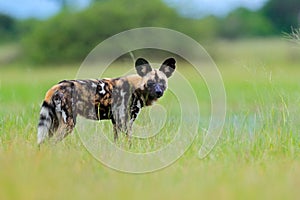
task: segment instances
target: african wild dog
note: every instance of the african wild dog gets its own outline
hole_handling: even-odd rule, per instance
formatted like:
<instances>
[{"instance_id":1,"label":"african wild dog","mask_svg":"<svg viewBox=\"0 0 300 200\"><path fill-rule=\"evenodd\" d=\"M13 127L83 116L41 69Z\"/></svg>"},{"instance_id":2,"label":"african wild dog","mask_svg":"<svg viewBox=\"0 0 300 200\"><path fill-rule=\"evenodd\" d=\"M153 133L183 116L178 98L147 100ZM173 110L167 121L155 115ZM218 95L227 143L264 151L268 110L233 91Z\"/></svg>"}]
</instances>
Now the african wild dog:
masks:
<instances>
[{"instance_id":1,"label":"african wild dog","mask_svg":"<svg viewBox=\"0 0 300 200\"><path fill-rule=\"evenodd\" d=\"M46 94L41 109L39 122L38 126L37 143L40 144L47 138L56 135L57 140L61 140L70 133L71 133L76 123L76 116L80 115L88 119L99 120L110 119L113 125L114 135L114 140L117 140L119 131L125 132L130 138L132 134L131 131L132 125L142 107L151 105L155 101L163 95L167 87L167 81L174 71L176 62L174 58L169 58L164 61L159 69L152 69L149 63L144 58L138 58L135 63L137 74L116 78L109 79L71 80L64 80L53 86Z\"/></svg>"}]
</instances>

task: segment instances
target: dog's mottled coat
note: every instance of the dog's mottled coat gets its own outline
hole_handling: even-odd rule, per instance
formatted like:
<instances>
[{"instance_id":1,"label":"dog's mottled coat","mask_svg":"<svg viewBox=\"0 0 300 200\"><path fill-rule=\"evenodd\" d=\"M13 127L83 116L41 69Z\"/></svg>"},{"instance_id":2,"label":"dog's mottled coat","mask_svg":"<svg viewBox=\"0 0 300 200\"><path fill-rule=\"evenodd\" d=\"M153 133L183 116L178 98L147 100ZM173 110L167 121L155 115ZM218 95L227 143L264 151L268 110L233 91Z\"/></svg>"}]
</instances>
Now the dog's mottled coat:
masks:
<instances>
[{"instance_id":1,"label":"dog's mottled coat","mask_svg":"<svg viewBox=\"0 0 300 200\"><path fill-rule=\"evenodd\" d=\"M167 87L167 81L174 71L176 62L174 58L170 58L164 61L159 69L152 69L149 63L144 58L138 58L135 64L137 74L116 78L109 79L69 80L65 80L52 87L46 94L41 108L38 129L37 141L39 145L47 138L56 134L58 140L62 139L70 133L71 133L76 123L76 116L80 115L88 119L95 120L111 119L114 129L114 138L117 139L119 131L125 132L130 138L132 125L142 107L151 105L155 101L162 96Z\"/></svg>"}]
</instances>

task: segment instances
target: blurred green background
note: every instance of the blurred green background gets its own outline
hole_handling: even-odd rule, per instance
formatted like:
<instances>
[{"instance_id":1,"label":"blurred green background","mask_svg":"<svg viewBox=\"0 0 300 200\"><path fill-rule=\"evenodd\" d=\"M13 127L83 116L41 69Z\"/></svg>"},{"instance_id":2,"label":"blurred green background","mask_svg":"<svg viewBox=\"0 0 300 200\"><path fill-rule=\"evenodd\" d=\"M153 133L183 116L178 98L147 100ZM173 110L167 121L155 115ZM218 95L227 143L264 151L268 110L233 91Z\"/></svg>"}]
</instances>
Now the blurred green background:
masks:
<instances>
[{"instance_id":1,"label":"blurred green background","mask_svg":"<svg viewBox=\"0 0 300 200\"><path fill-rule=\"evenodd\" d=\"M113 35L132 28L152 26L163 27L173 29L186 34L202 44L210 51L211 44L218 40L235 40L247 38L258 38L281 37L295 29L299 26L300 16L300 1L296 0L288 0L284 1L278 0L261 1L261 5L253 9L231 5L231 0L227 1L227 7L234 7L225 14L210 13L218 3L213 1L207 9L207 13L196 9L192 10L191 6L200 8L205 5L198 1L190 1L190 2L171 0L166 1L160 0L145 1L143 2L136 0L117 0L113 1L103 0L85 0L89 3L79 9L75 1L65 0L53 0L60 10L47 17L18 17L17 13L4 14L0 14L0 45L3 47L0 56L0 64L23 61L32 64L70 63L81 62L90 51L100 42ZM216 56L213 48L210 53ZM38 5L32 5L38 8Z\"/></svg>"}]
</instances>

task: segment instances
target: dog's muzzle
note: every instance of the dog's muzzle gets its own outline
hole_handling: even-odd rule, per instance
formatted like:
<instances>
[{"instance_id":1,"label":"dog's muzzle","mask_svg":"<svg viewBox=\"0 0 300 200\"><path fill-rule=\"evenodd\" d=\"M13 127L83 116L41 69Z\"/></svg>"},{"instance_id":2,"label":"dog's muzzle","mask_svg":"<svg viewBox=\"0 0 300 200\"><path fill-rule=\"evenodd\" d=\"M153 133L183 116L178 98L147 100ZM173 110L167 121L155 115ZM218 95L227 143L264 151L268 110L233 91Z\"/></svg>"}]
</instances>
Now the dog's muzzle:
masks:
<instances>
[{"instance_id":1,"label":"dog's muzzle","mask_svg":"<svg viewBox=\"0 0 300 200\"><path fill-rule=\"evenodd\" d=\"M154 91L157 98L159 98L163 95L163 91L161 87L159 85L155 85Z\"/></svg>"}]
</instances>

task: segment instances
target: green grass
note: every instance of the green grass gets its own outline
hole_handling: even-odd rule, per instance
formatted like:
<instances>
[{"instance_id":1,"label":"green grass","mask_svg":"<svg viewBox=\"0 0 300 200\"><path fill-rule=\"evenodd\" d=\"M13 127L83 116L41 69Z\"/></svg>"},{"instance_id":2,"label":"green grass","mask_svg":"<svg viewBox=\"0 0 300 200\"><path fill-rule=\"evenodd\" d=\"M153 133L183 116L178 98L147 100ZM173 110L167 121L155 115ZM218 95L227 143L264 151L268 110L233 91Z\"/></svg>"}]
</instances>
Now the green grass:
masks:
<instances>
[{"instance_id":1,"label":"green grass","mask_svg":"<svg viewBox=\"0 0 300 200\"><path fill-rule=\"evenodd\" d=\"M273 39L271 40L257 40L235 42L221 41L210 48L223 77L227 96L227 113L225 126L221 137L213 151L202 161L196 156L203 140L203 135L207 127L210 106L209 95L203 81L192 75L188 68L178 64L178 70L190 77L190 81L197 94L200 109L203 115L201 119L197 137L192 145L180 159L170 166L153 173L137 175L122 173L111 169L98 162L84 147L78 135L75 133L56 145L46 144L39 150L36 145L36 126L38 122L40 104L48 87L63 79L75 78L77 67L66 66L41 68L25 66L1 66L0 71L0 199L164 199L298 199L300 192L298 188L300 181L300 120L299 113L300 109L299 58L300 50L282 40ZM134 141L132 151L145 151L156 147L169 141L171 135L166 133L146 141ZM167 94L161 102L164 106L173 100L172 94ZM107 136L112 139L112 134L106 131ZM138 123L145 123L143 116Z\"/></svg>"}]
</instances>

